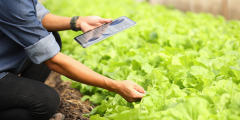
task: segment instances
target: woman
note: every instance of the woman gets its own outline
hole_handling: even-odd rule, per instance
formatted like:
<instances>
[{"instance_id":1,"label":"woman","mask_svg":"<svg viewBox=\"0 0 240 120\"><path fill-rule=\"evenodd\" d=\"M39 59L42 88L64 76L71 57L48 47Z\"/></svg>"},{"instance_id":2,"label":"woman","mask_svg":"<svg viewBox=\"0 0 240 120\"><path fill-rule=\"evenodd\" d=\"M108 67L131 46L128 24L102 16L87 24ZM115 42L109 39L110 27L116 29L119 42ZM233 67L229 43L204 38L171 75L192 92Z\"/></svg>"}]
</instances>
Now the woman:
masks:
<instances>
[{"instance_id":1,"label":"woman","mask_svg":"<svg viewBox=\"0 0 240 120\"><path fill-rule=\"evenodd\" d=\"M119 94L129 102L140 100L144 96L134 91L136 90L141 93L144 93L144 89L135 83L130 81L116 81L98 74L77 61L60 52L61 42L59 35L55 32L47 32L50 31L72 30L76 31L81 30L84 32L88 31L106 23L111 22L111 19L104 19L98 16L78 17L61 17L48 13L50 12L35 0L1 0L0 3L0 77L0 120L47 120L51 118L57 109L59 102L59 95L55 90L44 84L45 81L51 70L55 71L76 81L98 87L100 87Z\"/></svg>"}]
</instances>

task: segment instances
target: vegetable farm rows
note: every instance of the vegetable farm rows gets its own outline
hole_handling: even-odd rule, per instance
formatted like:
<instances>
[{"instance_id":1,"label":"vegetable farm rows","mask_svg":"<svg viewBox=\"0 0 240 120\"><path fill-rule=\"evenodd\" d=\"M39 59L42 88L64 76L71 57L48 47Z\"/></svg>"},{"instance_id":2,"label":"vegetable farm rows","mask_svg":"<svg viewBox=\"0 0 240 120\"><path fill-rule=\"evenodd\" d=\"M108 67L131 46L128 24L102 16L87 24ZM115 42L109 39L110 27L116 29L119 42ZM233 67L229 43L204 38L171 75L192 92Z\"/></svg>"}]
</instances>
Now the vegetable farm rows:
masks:
<instances>
[{"instance_id":1,"label":"vegetable farm rows","mask_svg":"<svg viewBox=\"0 0 240 120\"><path fill-rule=\"evenodd\" d=\"M240 21L226 21L223 17L219 16L215 17L209 14L203 13L198 14L189 12L185 13L179 11L171 8L167 8L159 5L150 5L146 2L139 3L132 0L65 0L58 1L53 0L48 0L44 2L45 7L55 14L62 16L67 16L71 17L77 15L82 16L97 15L106 18L117 18L121 16L126 16L137 22L137 25L96 44L84 49L72 38L82 33L80 32L67 31L59 32L63 41L63 53L68 55L81 62L95 71L101 74L116 80L130 80L135 82L142 86L148 92L140 102L128 103L119 95L103 89L79 83L73 83L72 87L79 89L81 93L85 94L82 100L89 99L92 103L99 104L89 115L91 120L106 120L110 119L119 120L197 120L235 120L240 119Z\"/></svg>"}]
</instances>

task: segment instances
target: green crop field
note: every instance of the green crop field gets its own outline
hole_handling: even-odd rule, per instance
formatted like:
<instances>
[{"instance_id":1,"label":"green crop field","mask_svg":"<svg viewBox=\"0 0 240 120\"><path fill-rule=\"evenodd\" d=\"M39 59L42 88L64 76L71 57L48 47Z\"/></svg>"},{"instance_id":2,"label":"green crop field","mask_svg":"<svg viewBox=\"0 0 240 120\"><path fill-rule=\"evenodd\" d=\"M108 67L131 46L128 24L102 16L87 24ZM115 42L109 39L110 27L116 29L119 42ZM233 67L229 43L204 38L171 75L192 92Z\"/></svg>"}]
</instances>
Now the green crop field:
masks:
<instances>
[{"instance_id":1,"label":"green crop field","mask_svg":"<svg viewBox=\"0 0 240 120\"><path fill-rule=\"evenodd\" d=\"M139 3L131 0L47 0L44 3L45 7L52 13L62 16L67 16L71 17L77 15L82 16L97 15L106 18L117 18L121 16L126 16L137 22L137 25L120 33L87 48L82 48L73 38L78 35L82 34L81 32L67 31L60 32L63 43L63 47L62 52L81 62L95 71L101 74L116 80L130 80L135 82L142 86L148 92L140 102L128 103L119 95L100 88L93 87L78 83L73 83L72 87L79 89L81 93L85 94L82 100L89 99L92 103L99 104L89 115L91 120L106 120L110 119L119 120L197 120L240 120L240 21L226 21L223 17L219 16L215 17L209 14L203 13L198 14L189 12L184 13L174 9L157 5L153 6L145 2Z\"/></svg>"}]
</instances>

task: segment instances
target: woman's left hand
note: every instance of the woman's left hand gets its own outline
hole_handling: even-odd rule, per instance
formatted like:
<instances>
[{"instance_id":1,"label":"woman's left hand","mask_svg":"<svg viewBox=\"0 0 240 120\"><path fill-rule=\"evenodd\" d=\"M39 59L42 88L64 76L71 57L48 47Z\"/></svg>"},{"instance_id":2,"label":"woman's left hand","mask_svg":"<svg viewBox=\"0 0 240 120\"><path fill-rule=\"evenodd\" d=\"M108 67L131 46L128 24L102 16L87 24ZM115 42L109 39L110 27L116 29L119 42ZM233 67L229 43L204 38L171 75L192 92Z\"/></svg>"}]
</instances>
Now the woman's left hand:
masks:
<instances>
[{"instance_id":1,"label":"woman's left hand","mask_svg":"<svg viewBox=\"0 0 240 120\"><path fill-rule=\"evenodd\" d=\"M105 19L98 16L89 16L85 17L79 17L76 24L77 28L83 30L81 31L86 32L102 25L106 23L108 23L112 21L112 19Z\"/></svg>"}]
</instances>

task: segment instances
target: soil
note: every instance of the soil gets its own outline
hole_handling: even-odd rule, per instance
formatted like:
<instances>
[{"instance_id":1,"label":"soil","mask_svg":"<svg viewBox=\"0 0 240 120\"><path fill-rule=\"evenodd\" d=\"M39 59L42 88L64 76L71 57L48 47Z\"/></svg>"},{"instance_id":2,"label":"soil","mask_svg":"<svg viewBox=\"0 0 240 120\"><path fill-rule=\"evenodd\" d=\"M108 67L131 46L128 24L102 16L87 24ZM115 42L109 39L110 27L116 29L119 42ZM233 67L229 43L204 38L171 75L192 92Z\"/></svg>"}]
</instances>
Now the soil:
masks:
<instances>
[{"instance_id":1,"label":"soil","mask_svg":"<svg viewBox=\"0 0 240 120\"><path fill-rule=\"evenodd\" d=\"M48 78L45 83L46 84L53 88L59 93L60 99L60 103L56 113L61 113L65 115L65 119L63 120L89 120L89 118L87 117L85 117L81 114L85 114L90 113L90 111L95 107L88 101L81 101L81 99L83 96L79 91L70 87L71 83L72 82L67 81L67 82L62 81L59 74L55 72L51 72L50 76Z\"/></svg>"}]
</instances>

